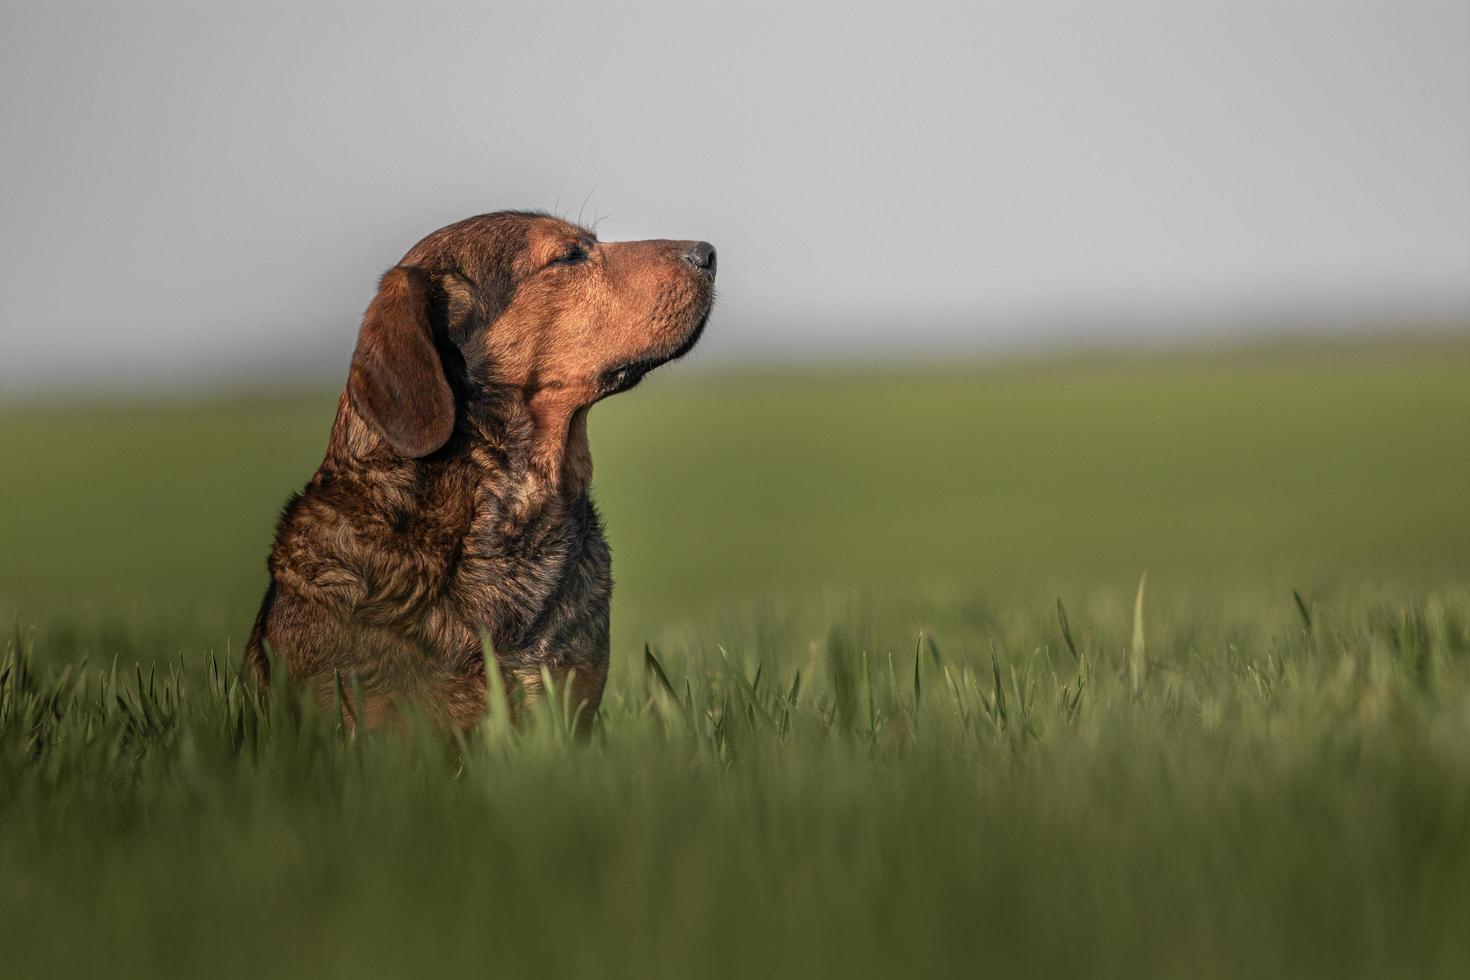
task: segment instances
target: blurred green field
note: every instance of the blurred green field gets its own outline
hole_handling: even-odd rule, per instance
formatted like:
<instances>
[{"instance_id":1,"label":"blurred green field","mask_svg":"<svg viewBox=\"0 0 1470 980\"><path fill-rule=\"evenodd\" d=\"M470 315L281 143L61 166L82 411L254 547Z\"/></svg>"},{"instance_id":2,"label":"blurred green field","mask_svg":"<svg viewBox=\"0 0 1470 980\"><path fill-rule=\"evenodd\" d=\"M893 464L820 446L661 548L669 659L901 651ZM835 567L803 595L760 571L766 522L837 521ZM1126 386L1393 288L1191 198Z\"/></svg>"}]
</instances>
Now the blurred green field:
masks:
<instances>
[{"instance_id":1,"label":"blurred green field","mask_svg":"<svg viewBox=\"0 0 1470 980\"><path fill-rule=\"evenodd\" d=\"M816 592L939 595L969 605L1022 600L1047 606L1066 589L1129 593L1141 569L1151 569L1157 594L1223 602L1243 589L1258 598L1358 584L1430 587L1470 570L1470 344L1427 347L1263 350L1193 356L861 372L709 373L674 368L593 412L594 486L616 555L616 634L622 650L754 600L805 605ZM0 608L57 634L65 649L111 655L136 626L189 653L242 641L263 590L271 527L286 495L303 484L321 458L337 392L328 386L314 393L147 403L101 402L0 410L0 450L13 467L0 489Z\"/></svg>"},{"instance_id":2,"label":"blurred green field","mask_svg":"<svg viewBox=\"0 0 1470 980\"><path fill-rule=\"evenodd\" d=\"M664 372L593 412L594 486L615 552L614 665L598 738L570 747L551 718L534 732L487 731L457 754L432 740L345 742L331 719L260 717L230 679L262 587L275 511L319 462L336 392L8 406L0 410L0 608L17 626L0 669L0 947L16 976L587 974L642 976L1018 972L1104 976L1464 976L1470 963L1470 495L1470 343L1450 341L886 369ZM644 666L648 643L670 683Z\"/></svg>"}]
</instances>

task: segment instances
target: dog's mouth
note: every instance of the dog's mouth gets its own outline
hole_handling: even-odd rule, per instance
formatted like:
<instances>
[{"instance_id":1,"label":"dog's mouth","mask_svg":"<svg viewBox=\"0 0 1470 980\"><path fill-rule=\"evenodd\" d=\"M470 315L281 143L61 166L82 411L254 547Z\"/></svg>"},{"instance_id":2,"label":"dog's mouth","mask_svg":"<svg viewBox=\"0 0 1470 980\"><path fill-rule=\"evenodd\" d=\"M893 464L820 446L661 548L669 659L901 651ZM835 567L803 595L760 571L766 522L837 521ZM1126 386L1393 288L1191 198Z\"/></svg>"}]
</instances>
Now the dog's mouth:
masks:
<instances>
[{"instance_id":1,"label":"dog's mouth","mask_svg":"<svg viewBox=\"0 0 1470 980\"><path fill-rule=\"evenodd\" d=\"M709 320L711 309L706 309L679 347L669 354L628 362L605 371L600 377L598 387L599 399L627 391L637 386L649 372L662 365L680 359L692 349L700 338Z\"/></svg>"}]
</instances>

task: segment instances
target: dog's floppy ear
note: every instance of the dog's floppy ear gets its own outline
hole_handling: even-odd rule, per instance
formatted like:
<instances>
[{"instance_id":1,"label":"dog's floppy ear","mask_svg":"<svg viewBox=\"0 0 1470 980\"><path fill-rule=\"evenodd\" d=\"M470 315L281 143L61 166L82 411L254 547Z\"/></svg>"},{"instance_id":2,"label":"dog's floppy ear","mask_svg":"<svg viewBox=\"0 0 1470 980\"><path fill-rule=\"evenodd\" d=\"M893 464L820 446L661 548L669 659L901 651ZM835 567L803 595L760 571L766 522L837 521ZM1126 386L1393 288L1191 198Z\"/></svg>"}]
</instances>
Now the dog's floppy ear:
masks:
<instances>
[{"instance_id":1,"label":"dog's floppy ear","mask_svg":"<svg viewBox=\"0 0 1470 980\"><path fill-rule=\"evenodd\" d=\"M430 282L423 270L409 266L395 266L382 277L377 294L366 311L350 368L347 389L352 404L402 456L413 458L425 457L441 448L452 434L455 417L454 399L436 347L430 317Z\"/></svg>"}]
</instances>

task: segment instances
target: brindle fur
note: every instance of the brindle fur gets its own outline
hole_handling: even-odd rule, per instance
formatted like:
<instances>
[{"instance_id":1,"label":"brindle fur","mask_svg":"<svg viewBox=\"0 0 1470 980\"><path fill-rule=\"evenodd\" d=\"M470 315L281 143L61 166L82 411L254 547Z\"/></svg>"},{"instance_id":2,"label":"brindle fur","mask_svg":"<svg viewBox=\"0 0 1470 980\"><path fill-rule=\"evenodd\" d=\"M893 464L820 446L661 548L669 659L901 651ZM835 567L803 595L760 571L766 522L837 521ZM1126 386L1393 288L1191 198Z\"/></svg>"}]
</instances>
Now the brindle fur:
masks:
<instances>
[{"instance_id":1,"label":"brindle fur","mask_svg":"<svg viewBox=\"0 0 1470 980\"><path fill-rule=\"evenodd\" d=\"M489 634L504 687L532 703L540 694L542 669L570 687L588 721L600 702L609 661L610 554L588 488L591 472L585 419L592 403L633 386L651 368L684 354L699 337L713 302L714 253L706 243L659 241L600 244L588 230L538 213L502 212L459 221L426 237L386 274L365 316L324 459L308 485L285 506L268 564L271 581L246 649L245 669L263 685L269 681L268 647L319 703L330 704L338 681L356 688L366 727L392 722L411 703L444 730L471 727L487 708L487 682L480 635Z\"/></svg>"}]
</instances>

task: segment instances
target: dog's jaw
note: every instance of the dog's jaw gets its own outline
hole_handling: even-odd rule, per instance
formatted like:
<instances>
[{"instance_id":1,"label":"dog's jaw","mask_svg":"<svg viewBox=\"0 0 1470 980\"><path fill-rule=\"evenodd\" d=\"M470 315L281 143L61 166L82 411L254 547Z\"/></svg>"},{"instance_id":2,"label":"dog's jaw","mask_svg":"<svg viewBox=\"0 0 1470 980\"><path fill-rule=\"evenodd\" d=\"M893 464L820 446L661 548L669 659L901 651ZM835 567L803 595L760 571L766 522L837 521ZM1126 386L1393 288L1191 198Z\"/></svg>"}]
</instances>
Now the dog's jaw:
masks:
<instances>
[{"instance_id":1,"label":"dog's jaw","mask_svg":"<svg viewBox=\"0 0 1470 980\"><path fill-rule=\"evenodd\" d=\"M690 352L700 339L712 312L713 304L712 299L679 346L668 354L635 360L615 367L603 373L597 385L597 400L628 391L637 386L648 373L660 366L680 359Z\"/></svg>"}]
</instances>

